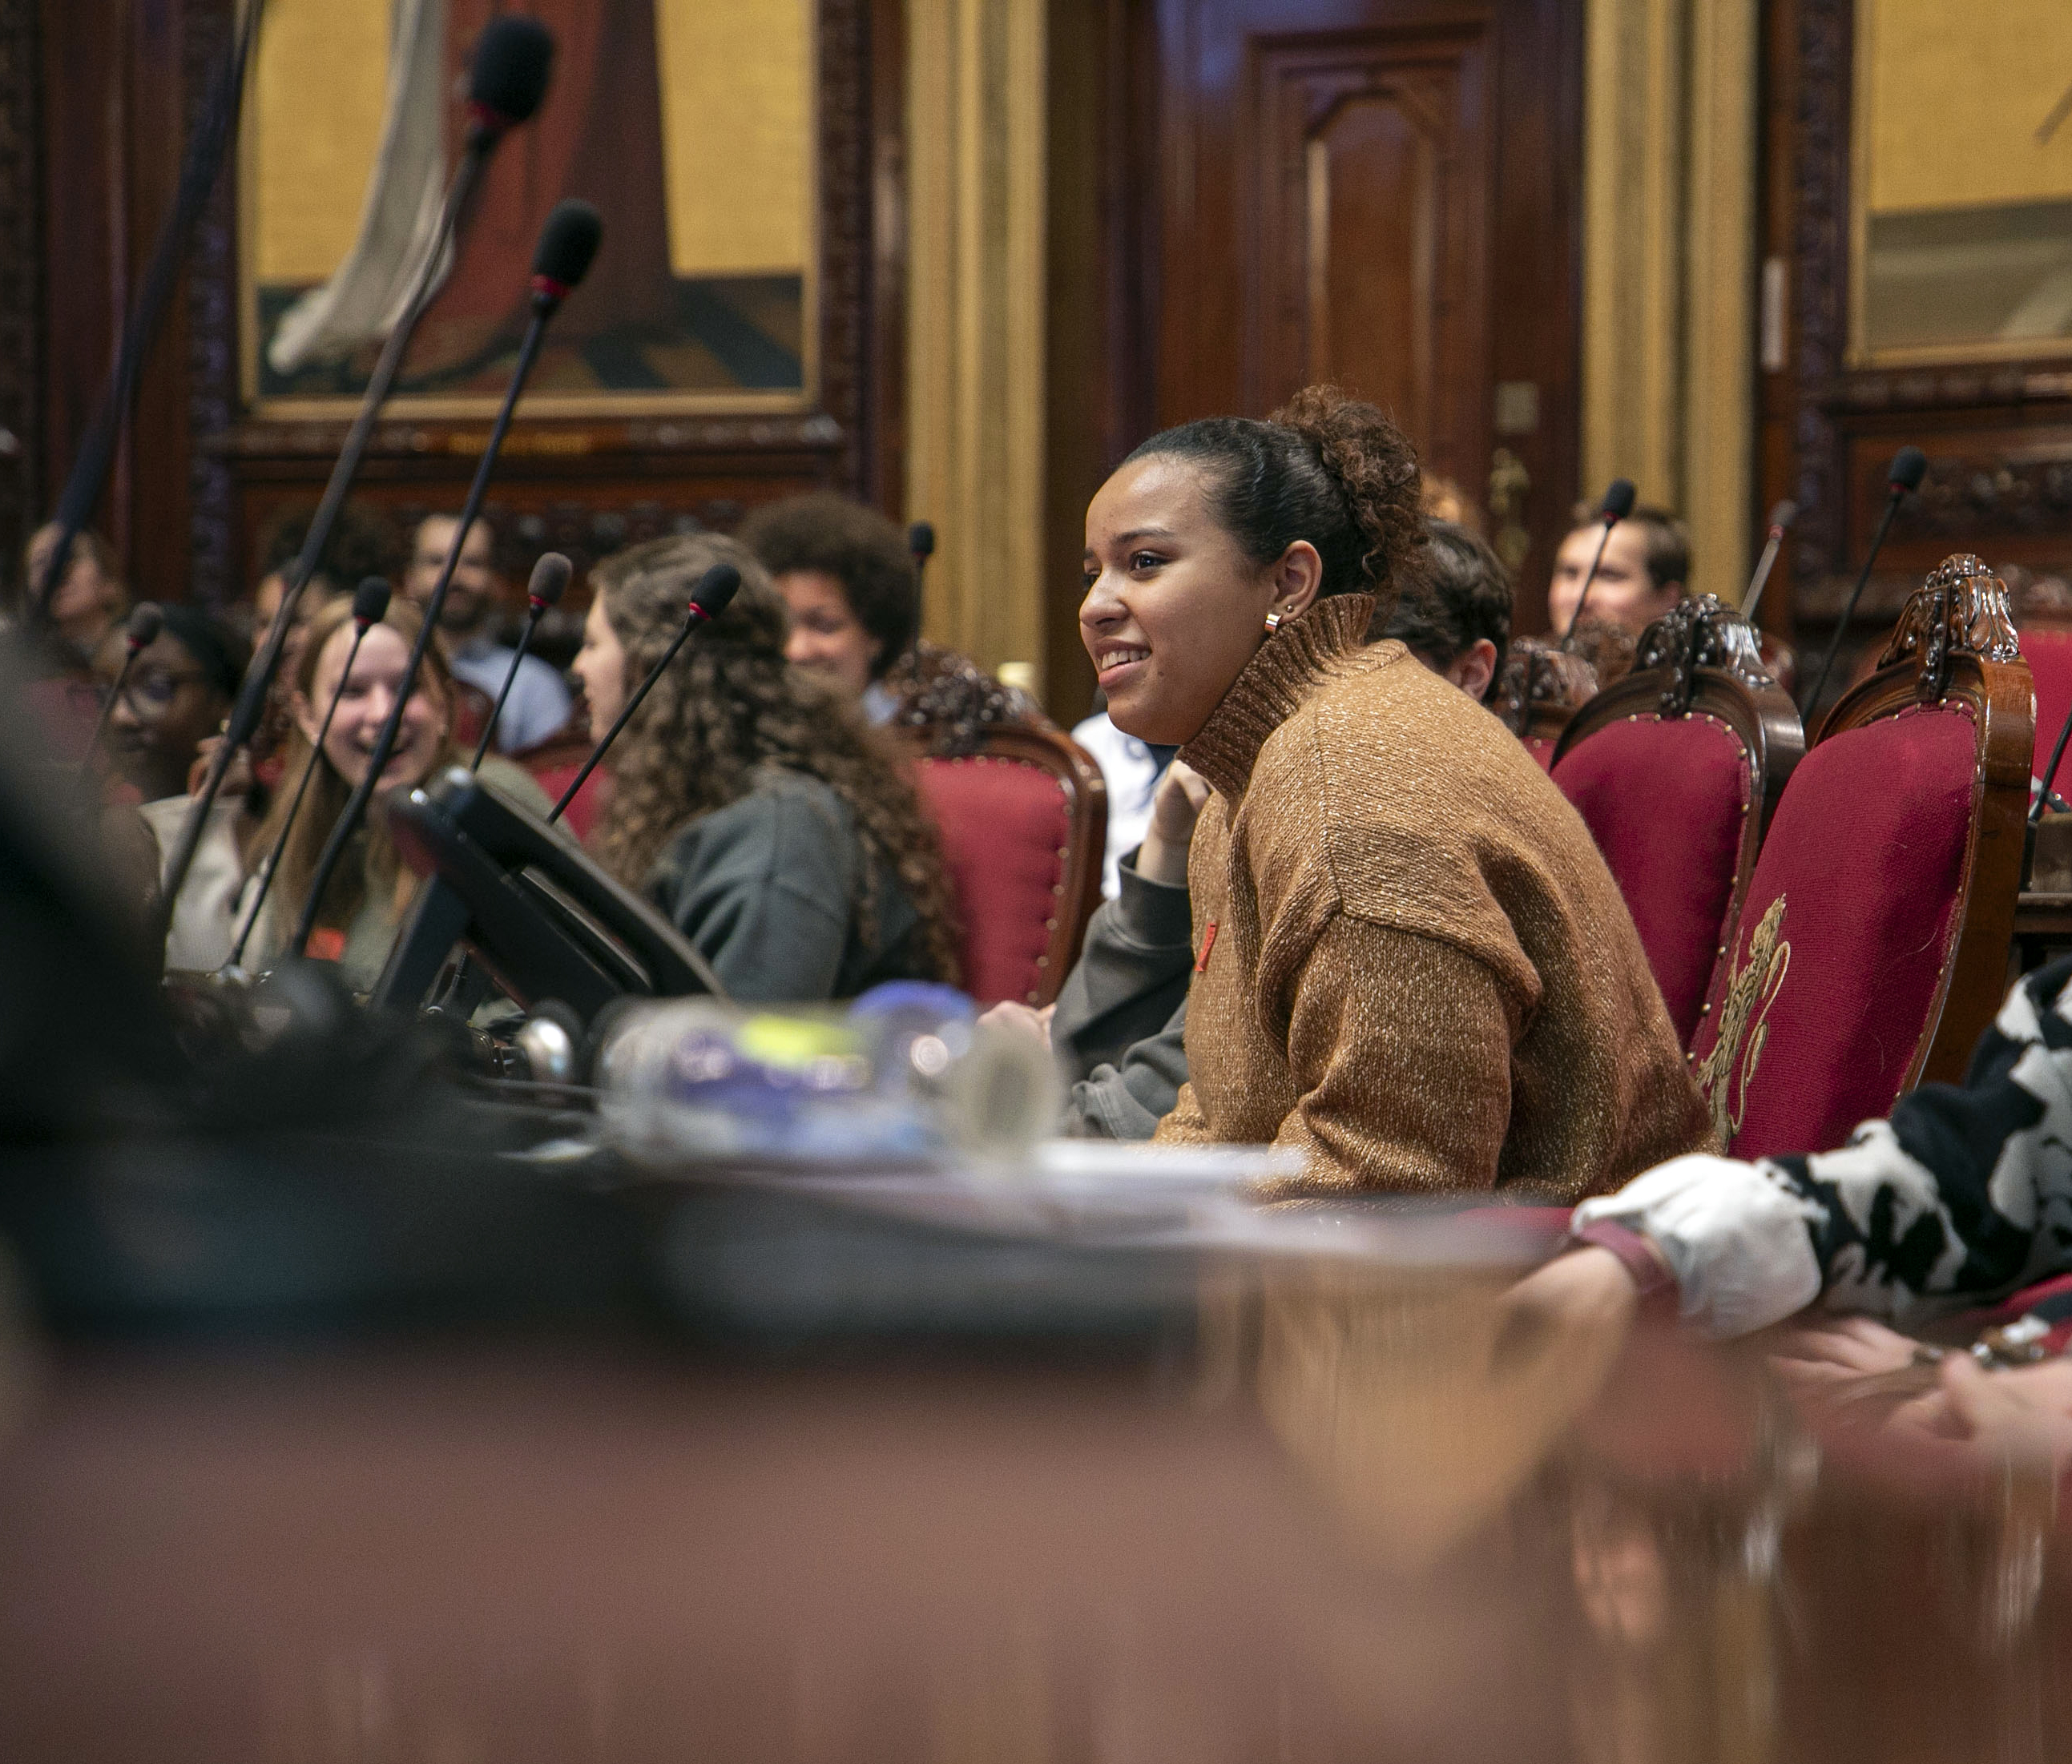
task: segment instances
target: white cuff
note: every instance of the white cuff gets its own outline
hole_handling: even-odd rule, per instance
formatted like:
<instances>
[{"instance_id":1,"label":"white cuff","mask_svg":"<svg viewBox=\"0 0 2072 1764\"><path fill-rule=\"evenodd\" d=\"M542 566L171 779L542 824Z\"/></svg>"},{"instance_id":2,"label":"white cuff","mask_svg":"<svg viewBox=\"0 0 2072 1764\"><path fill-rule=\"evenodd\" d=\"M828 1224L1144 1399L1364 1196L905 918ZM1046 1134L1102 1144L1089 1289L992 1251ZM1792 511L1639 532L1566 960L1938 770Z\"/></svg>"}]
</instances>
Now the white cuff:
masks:
<instances>
[{"instance_id":1,"label":"white cuff","mask_svg":"<svg viewBox=\"0 0 2072 1764\"><path fill-rule=\"evenodd\" d=\"M1693 1153L1645 1171L1616 1194L1585 1201L1572 1215L1576 1225L1608 1221L1642 1233L1659 1249L1677 1278L1682 1318L1713 1337L1727 1338L1759 1330L1803 1308L1818 1297L1823 1281L1807 1226L1823 1217L1822 1209L1792 1190L1774 1166Z\"/></svg>"}]
</instances>

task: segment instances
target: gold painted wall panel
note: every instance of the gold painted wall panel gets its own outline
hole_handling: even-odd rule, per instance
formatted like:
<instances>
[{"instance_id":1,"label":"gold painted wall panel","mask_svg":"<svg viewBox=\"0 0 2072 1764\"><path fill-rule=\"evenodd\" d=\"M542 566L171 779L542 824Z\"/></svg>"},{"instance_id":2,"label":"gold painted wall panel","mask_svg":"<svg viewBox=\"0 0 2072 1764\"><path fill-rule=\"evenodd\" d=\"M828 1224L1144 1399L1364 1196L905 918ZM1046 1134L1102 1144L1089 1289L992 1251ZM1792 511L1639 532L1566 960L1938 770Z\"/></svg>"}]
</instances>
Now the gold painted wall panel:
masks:
<instances>
[{"instance_id":1,"label":"gold painted wall panel","mask_svg":"<svg viewBox=\"0 0 2072 1764\"><path fill-rule=\"evenodd\" d=\"M1582 453L1583 493L1593 500L1614 476L1634 479L1642 502L1666 507L1685 518L1693 536L1692 589L1737 602L1745 584L1751 549L1757 0L1590 0L1586 23Z\"/></svg>"},{"instance_id":2,"label":"gold painted wall panel","mask_svg":"<svg viewBox=\"0 0 2072 1764\"><path fill-rule=\"evenodd\" d=\"M249 180L254 269L261 282L321 282L336 268L354 241L383 123L391 6L388 0L269 0L255 56L246 147L267 175Z\"/></svg>"},{"instance_id":3,"label":"gold painted wall panel","mask_svg":"<svg viewBox=\"0 0 2072 1764\"><path fill-rule=\"evenodd\" d=\"M1867 200L1873 213L2072 198L2072 121L2062 125L2046 145L2037 142L2036 132L2072 81L2072 0L1983 0L1960 7L1951 0L1859 0L1858 30L1863 34L1859 128L1867 132Z\"/></svg>"},{"instance_id":4,"label":"gold painted wall panel","mask_svg":"<svg viewBox=\"0 0 2072 1764\"><path fill-rule=\"evenodd\" d=\"M806 262L812 204L811 105L812 58L809 0L655 0L661 79L672 269L680 277L796 271Z\"/></svg>"},{"instance_id":5,"label":"gold painted wall panel","mask_svg":"<svg viewBox=\"0 0 2072 1764\"><path fill-rule=\"evenodd\" d=\"M798 272L808 263L813 206L812 0L655 0L672 269L684 277ZM386 96L391 0L269 0L257 53L245 150L259 175L249 179L253 271L261 283L313 284L329 278L353 244L379 144Z\"/></svg>"}]
</instances>

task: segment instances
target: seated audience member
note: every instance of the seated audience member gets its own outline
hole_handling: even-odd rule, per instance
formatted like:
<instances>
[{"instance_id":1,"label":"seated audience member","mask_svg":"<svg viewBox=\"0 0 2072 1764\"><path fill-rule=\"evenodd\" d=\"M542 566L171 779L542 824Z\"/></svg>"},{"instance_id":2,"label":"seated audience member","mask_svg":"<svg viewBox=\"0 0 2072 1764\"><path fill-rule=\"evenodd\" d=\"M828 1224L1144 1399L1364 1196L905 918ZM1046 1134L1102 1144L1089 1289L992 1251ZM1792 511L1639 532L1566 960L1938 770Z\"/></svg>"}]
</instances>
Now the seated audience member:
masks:
<instances>
[{"instance_id":1,"label":"seated audience member","mask_svg":"<svg viewBox=\"0 0 2072 1764\"><path fill-rule=\"evenodd\" d=\"M505 588L495 564L496 534L487 516L479 516L471 527L442 607L441 630L450 648L452 671L458 678L486 694L493 704L510 669L516 651L494 640ZM573 701L559 672L539 656L527 655L521 662L496 726L495 746L508 754L536 745L559 732L569 721ZM405 583L405 593L421 607L429 602L459 525L457 516L434 514L418 526Z\"/></svg>"},{"instance_id":2,"label":"seated audience member","mask_svg":"<svg viewBox=\"0 0 2072 1764\"><path fill-rule=\"evenodd\" d=\"M1402 642L1418 660L1479 703L1486 703L1510 644L1513 592L1508 575L1490 548L1471 529L1449 519L1427 518L1425 545L1416 557L1415 569L1391 611L1369 630L1370 642L1393 639Z\"/></svg>"},{"instance_id":3,"label":"seated audience member","mask_svg":"<svg viewBox=\"0 0 2072 1764\"><path fill-rule=\"evenodd\" d=\"M84 529L75 537L63 579L51 594L45 631L53 643L55 660L60 669L82 674L90 668L102 643L125 615L130 602L113 545L98 532ZM57 522L49 522L36 530L24 549L19 615L25 624L30 620L61 529Z\"/></svg>"},{"instance_id":4,"label":"seated audience member","mask_svg":"<svg viewBox=\"0 0 2072 1764\"><path fill-rule=\"evenodd\" d=\"M181 796L203 741L215 733L232 706L249 657L244 641L216 619L192 607L175 602L162 607L162 624L157 639L138 653L108 713L104 747L116 771L147 803ZM108 634L95 660L95 672L105 693L121 675L127 652L127 635L119 629Z\"/></svg>"},{"instance_id":5,"label":"seated audience member","mask_svg":"<svg viewBox=\"0 0 2072 1764\"><path fill-rule=\"evenodd\" d=\"M1606 539L1601 519L1594 508L1578 504L1572 516L1574 524L1558 549L1548 595L1548 618L1552 631L1565 635L1574 623L1586 578L1590 580L1583 616L1621 626L1636 639L1684 597L1690 570L1690 537L1683 523L1666 510L1642 506L1614 526ZM1593 579L1589 570L1601 540L1605 551Z\"/></svg>"},{"instance_id":6,"label":"seated audience member","mask_svg":"<svg viewBox=\"0 0 2072 1764\"><path fill-rule=\"evenodd\" d=\"M295 621L284 643L276 679L291 680L298 671L302 645L310 623L330 601L350 594L369 575L394 581L400 563L400 541L388 517L364 504L349 500L341 508L296 607ZM255 648L262 644L278 611L289 572L301 556L317 506L311 504L284 511L269 522L261 537L259 574L250 611L252 639ZM271 693L247 756L235 763L232 776L240 790L256 778L261 794L279 780L282 754L291 729L287 693Z\"/></svg>"},{"instance_id":7,"label":"seated audience member","mask_svg":"<svg viewBox=\"0 0 2072 1764\"><path fill-rule=\"evenodd\" d=\"M2052 1276L2072 1272L2072 1157L2066 1149L2072 1109L2072 956L2021 978L1979 1044L1963 1084L1925 1083L1899 1099L1889 1118L1864 1122L1841 1149L1746 1162L1707 1154L1677 1157L1577 1208L1573 1223L1586 1248L1544 1272L1546 1286L1601 1289L1608 1299L1636 1297L1642 1285L1674 1285L1683 1318L1716 1338L1748 1334L1815 1304L1915 1328L1957 1310L1985 1306Z\"/></svg>"},{"instance_id":8,"label":"seated audience member","mask_svg":"<svg viewBox=\"0 0 2072 1764\"><path fill-rule=\"evenodd\" d=\"M593 843L606 868L646 894L710 962L727 990L742 1000L796 1001L852 997L885 980L956 978L955 935L937 837L896 760L839 689L787 663L785 605L754 557L734 540L702 535L654 540L610 557L592 573L595 590L577 662L594 735L602 735L680 627L689 591L705 570L722 559L741 569L742 585L728 610L702 629L634 714L609 759L615 787Z\"/></svg>"},{"instance_id":9,"label":"seated audience member","mask_svg":"<svg viewBox=\"0 0 2072 1764\"><path fill-rule=\"evenodd\" d=\"M1027 693L1004 685L963 655L916 639L919 581L902 533L875 509L832 492L817 492L779 500L753 513L742 529L740 540L763 564L789 610L791 624L787 652L792 663L859 705L869 723L926 730L932 753L947 756L975 752L988 726L1047 721Z\"/></svg>"},{"instance_id":10,"label":"seated audience member","mask_svg":"<svg viewBox=\"0 0 2072 1764\"><path fill-rule=\"evenodd\" d=\"M346 675L354 635L349 599L333 598L314 616L286 694L291 721L282 779L264 819L245 841L242 854L248 901L259 870L278 840L305 768L315 770L246 952L245 965L257 970L278 960L302 911L323 849L352 791L365 776L380 731L393 705L423 619L414 602L393 599L383 621L368 630ZM337 961L349 985L365 990L379 977L417 884L388 837L383 810L386 797L420 784L436 770L469 759L452 738L453 681L442 644L434 642L426 654L376 796L327 890L307 953ZM528 775L493 755L485 760L481 775L539 813L550 806ZM314 741L341 679L344 688L320 751ZM227 953L235 918L216 926Z\"/></svg>"},{"instance_id":11,"label":"seated audience member","mask_svg":"<svg viewBox=\"0 0 2072 1764\"><path fill-rule=\"evenodd\" d=\"M1183 1038L1188 977L1193 962L1186 857L1194 823L1208 793L1206 783L1182 765L1158 788L1139 851L1133 845L1121 894L1098 910L1088 929L1084 948L1049 1021L1049 1038L1071 1088L1067 1129L1092 1137L1147 1140L1174 1105L1186 1071ZM1499 561L1476 535L1445 520L1427 519L1426 541L1395 609L1369 628L1371 639L1401 640L1423 664L1478 701L1486 697L1509 642L1512 590ZM1027 1015L1025 1007L1002 1005L1002 1013Z\"/></svg>"},{"instance_id":12,"label":"seated audience member","mask_svg":"<svg viewBox=\"0 0 2072 1764\"><path fill-rule=\"evenodd\" d=\"M366 577L378 576L393 581L398 568L400 546L393 526L385 516L361 503L348 500L343 505L312 570L310 583L298 604L298 622L306 624L331 597L351 594ZM284 511L268 524L261 539L259 572L251 611L254 642L261 639L277 615L290 568L298 559L315 512L315 504ZM289 660L284 660L283 673L291 671Z\"/></svg>"},{"instance_id":13,"label":"seated audience member","mask_svg":"<svg viewBox=\"0 0 2072 1764\"><path fill-rule=\"evenodd\" d=\"M1482 528L1481 512L1454 480L1426 471L1421 475L1420 491L1420 511L1429 518L1462 527L1479 537Z\"/></svg>"},{"instance_id":14,"label":"seated audience member","mask_svg":"<svg viewBox=\"0 0 2072 1764\"><path fill-rule=\"evenodd\" d=\"M1157 1134L1163 1143L1276 1141L1306 1152L1312 1187L1457 1190L1521 1183L1578 1196L1610 1188L1663 1155L1706 1143L1704 1116L1625 905L1581 823L1530 756L1491 719L1394 644L1365 645L1378 603L1392 601L1422 537L1415 454L1374 408L1313 388L1270 421L1211 418L1153 436L1126 460L1089 506L1082 631L1116 726L1145 740L1170 742L1212 788L1194 834L1188 868L1195 951L1185 1042L1189 1079Z\"/></svg>"},{"instance_id":15,"label":"seated audience member","mask_svg":"<svg viewBox=\"0 0 2072 1764\"><path fill-rule=\"evenodd\" d=\"M1150 826L1153 800L1175 750L1172 746L1148 744L1117 730L1104 708L1074 726L1071 738L1096 762L1106 788L1108 813L1102 891L1112 901L1120 893L1120 866L1124 857L1141 845Z\"/></svg>"},{"instance_id":16,"label":"seated audience member","mask_svg":"<svg viewBox=\"0 0 2072 1764\"><path fill-rule=\"evenodd\" d=\"M832 492L816 492L783 499L755 510L741 528L740 541L760 560L791 615L787 655L792 664L857 703L874 726L890 722L898 706L898 695L884 684L885 676L906 656L916 635L919 584L905 537L890 520L859 501Z\"/></svg>"}]
</instances>

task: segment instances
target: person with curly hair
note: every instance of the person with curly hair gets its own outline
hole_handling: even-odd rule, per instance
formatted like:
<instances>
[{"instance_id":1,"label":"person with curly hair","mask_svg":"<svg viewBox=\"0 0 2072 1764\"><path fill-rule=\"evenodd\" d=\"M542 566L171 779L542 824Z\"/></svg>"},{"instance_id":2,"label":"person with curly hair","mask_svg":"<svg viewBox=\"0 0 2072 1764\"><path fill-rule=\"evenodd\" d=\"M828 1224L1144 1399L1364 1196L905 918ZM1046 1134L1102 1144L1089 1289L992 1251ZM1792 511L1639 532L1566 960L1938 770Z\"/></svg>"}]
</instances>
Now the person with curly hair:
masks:
<instances>
[{"instance_id":1,"label":"person with curly hair","mask_svg":"<svg viewBox=\"0 0 2072 1764\"><path fill-rule=\"evenodd\" d=\"M1305 1153L1308 1191L1518 1189L1580 1199L1708 1141L1707 1119L1628 911L1585 825L1529 755L1489 713L1391 639L1370 645L1424 541L1415 450L1380 412L1330 389L1309 388L1269 420L1206 418L1153 436L1125 460L1089 504L1081 631L1116 726L1148 742L1170 744L1211 788L1171 882L1188 882L1195 952L1184 1042L1189 1079L1156 1137L1166 1143L1274 1142Z\"/></svg>"},{"instance_id":2,"label":"person with curly hair","mask_svg":"<svg viewBox=\"0 0 2072 1764\"><path fill-rule=\"evenodd\" d=\"M701 533L656 540L613 555L591 573L595 590L575 668L584 683L594 738L606 730L680 627L690 590L703 572L722 560L741 571L742 586L728 609L701 631L635 713L611 754L611 799L593 841L606 868L648 896L707 959L731 995L743 1001L804 1001L851 997L886 980L957 978L952 905L936 835L893 754L835 689L787 664L787 610L764 568L736 541Z\"/></svg>"},{"instance_id":3,"label":"person with curly hair","mask_svg":"<svg viewBox=\"0 0 2072 1764\"><path fill-rule=\"evenodd\" d=\"M885 676L906 655L916 635L919 582L904 536L884 515L860 502L834 492L818 491L782 499L753 512L740 531L741 542L762 561L791 615L787 654L791 662L860 703L871 723L885 724L897 709L898 695L884 684Z\"/></svg>"}]
</instances>

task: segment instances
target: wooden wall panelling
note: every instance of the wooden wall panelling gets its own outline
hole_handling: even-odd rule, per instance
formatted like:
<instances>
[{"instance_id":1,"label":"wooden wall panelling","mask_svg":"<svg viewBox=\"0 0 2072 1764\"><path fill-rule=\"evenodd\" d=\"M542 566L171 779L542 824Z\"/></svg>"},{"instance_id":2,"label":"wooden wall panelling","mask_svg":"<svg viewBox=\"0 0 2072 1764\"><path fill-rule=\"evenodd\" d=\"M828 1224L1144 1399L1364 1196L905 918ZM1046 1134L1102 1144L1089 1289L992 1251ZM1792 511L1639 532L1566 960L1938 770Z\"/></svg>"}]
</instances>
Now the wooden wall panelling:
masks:
<instances>
[{"instance_id":1,"label":"wooden wall panelling","mask_svg":"<svg viewBox=\"0 0 2072 1764\"><path fill-rule=\"evenodd\" d=\"M35 521L49 511L95 409L120 331L122 294L126 291L118 213L126 116L121 55L109 52L125 39L121 0L43 0L39 8L42 172L42 233L33 262L42 282L43 429L39 476L31 489ZM128 510L105 504L95 517L121 545L128 536ZM10 577L19 565L17 553L7 559Z\"/></svg>"},{"instance_id":2,"label":"wooden wall panelling","mask_svg":"<svg viewBox=\"0 0 2072 1764\"><path fill-rule=\"evenodd\" d=\"M1155 163L1157 100L1152 10L1148 0L1049 0L1050 50L1048 72L1046 447L1043 584L1046 700L1051 713L1068 726L1087 713L1094 691L1094 672L1080 639L1078 623L1086 506L1107 475L1153 428L1149 356L1149 303L1154 298L1156 204L1149 199L1149 168Z\"/></svg>"},{"instance_id":3,"label":"wooden wall panelling","mask_svg":"<svg viewBox=\"0 0 2072 1764\"><path fill-rule=\"evenodd\" d=\"M0 594L10 594L17 584L15 564L39 508L45 439L43 426L43 71L37 0L0 0L0 425L11 441L0 439Z\"/></svg>"},{"instance_id":4,"label":"wooden wall panelling","mask_svg":"<svg viewBox=\"0 0 2072 1764\"><path fill-rule=\"evenodd\" d=\"M1545 578L1576 493L1578 371L1581 10L1576 0L1162 0L1157 10L1160 85L1155 184L1160 211L1154 384L1160 423L1231 411L1261 416L1306 379L1337 376L1359 392L1388 401L1420 443L1430 468L1454 478L1478 503L1486 500L1496 440L1526 468L1525 546L1517 564L1519 628L1544 627ZM1500 385L1513 416L1499 437L1494 409Z\"/></svg>"},{"instance_id":5,"label":"wooden wall panelling","mask_svg":"<svg viewBox=\"0 0 2072 1764\"><path fill-rule=\"evenodd\" d=\"M905 0L871 0L866 16L870 84L868 135L870 161L870 269L868 347L862 397L866 448L860 493L896 520L902 512L906 474L905 437L907 232L905 118L906 68Z\"/></svg>"},{"instance_id":6,"label":"wooden wall panelling","mask_svg":"<svg viewBox=\"0 0 2072 1764\"><path fill-rule=\"evenodd\" d=\"M1770 409L1790 410L1791 446L1765 455L1790 460L1791 491L1804 510L1790 555L1800 649L1827 641L1884 505L1883 472L1893 453L1908 442L1921 446L1931 460L1922 497L1901 513L1836 677L1877 648L1920 574L1952 551L1975 551L1992 569L2018 564L2042 573L2072 574L2072 374L2060 360L1897 368L1855 368L1848 362L1850 136L1853 0L1771 0L1771 30L1789 32L1795 47L1784 180L1792 193L1791 360L1788 373L1765 390Z\"/></svg>"}]
</instances>

